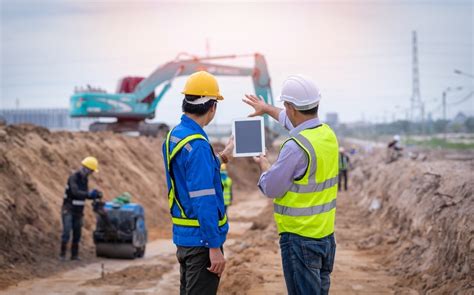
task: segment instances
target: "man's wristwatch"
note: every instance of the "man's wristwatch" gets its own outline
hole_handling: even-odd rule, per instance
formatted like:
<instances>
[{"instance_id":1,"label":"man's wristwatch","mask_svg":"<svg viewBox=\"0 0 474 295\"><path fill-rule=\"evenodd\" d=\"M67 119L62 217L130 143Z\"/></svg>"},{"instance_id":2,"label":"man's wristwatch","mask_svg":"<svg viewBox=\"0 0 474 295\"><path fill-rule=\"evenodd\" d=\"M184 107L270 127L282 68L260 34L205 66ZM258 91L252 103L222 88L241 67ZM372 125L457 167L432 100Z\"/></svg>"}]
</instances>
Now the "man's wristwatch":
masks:
<instances>
[{"instance_id":1,"label":"man's wristwatch","mask_svg":"<svg viewBox=\"0 0 474 295\"><path fill-rule=\"evenodd\" d=\"M219 154L218 152L218 156L220 157L222 163L226 163L224 164L228 163L229 159L228 158L224 153L220 152Z\"/></svg>"}]
</instances>

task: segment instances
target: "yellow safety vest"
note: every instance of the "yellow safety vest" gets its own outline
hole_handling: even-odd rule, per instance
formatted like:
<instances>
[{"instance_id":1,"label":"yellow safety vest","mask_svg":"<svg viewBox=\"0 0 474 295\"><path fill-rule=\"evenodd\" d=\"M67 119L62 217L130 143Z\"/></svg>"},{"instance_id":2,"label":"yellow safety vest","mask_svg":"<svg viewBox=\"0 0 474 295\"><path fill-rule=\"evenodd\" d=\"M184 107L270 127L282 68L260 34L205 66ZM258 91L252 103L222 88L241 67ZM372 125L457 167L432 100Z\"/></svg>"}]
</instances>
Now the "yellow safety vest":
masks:
<instances>
[{"instance_id":1,"label":"yellow safety vest","mask_svg":"<svg viewBox=\"0 0 474 295\"><path fill-rule=\"evenodd\" d=\"M188 136L183 139L176 138L171 136L171 131L167 134L166 143L167 170L170 177L171 187L168 194L170 213L172 208L173 204L177 205L181 213L181 217L172 216L172 221L174 225L196 227L200 227L198 219L192 219L187 217L182 206L179 201L175 194L175 187L174 180L170 173L171 163L172 159L177 155L177 153L191 141L197 139L202 139L207 141L203 135L199 134L193 134ZM227 222L227 215L225 214L223 218L219 221L218 226L224 226ZM171 152L170 150L170 141L176 143L176 145Z\"/></svg>"},{"instance_id":2,"label":"yellow safety vest","mask_svg":"<svg viewBox=\"0 0 474 295\"><path fill-rule=\"evenodd\" d=\"M230 177L227 177L226 179L222 181L223 187L224 200L224 204L225 206L229 206L231 203L231 197L232 197L231 193L232 185L232 181Z\"/></svg>"},{"instance_id":3,"label":"yellow safety vest","mask_svg":"<svg viewBox=\"0 0 474 295\"><path fill-rule=\"evenodd\" d=\"M334 231L338 177L338 158L339 154L337 138L329 126L323 124L319 127L303 130L297 135L286 141L283 145L290 140L294 140L307 155L309 161L307 170L302 178L294 181L288 192L282 197L274 200L274 216L279 233L292 233L311 238L323 238L333 233Z\"/></svg>"}]
</instances>

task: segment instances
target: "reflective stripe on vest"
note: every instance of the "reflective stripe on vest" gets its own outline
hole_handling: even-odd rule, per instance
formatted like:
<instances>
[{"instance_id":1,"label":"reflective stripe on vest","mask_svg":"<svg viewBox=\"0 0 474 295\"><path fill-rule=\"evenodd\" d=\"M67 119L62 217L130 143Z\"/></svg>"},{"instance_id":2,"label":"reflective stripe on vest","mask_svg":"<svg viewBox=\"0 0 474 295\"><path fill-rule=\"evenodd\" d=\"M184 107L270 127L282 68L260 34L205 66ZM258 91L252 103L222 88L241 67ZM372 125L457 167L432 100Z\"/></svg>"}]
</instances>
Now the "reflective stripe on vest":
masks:
<instances>
[{"instance_id":1,"label":"reflective stripe on vest","mask_svg":"<svg viewBox=\"0 0 474 295\"><path fill-rule=\"evenodd\" d=\"M176 217L172 216L172 221L174 225L194 227L200 227L198 219L193 219L187 218L183 208L175 194L175 185L174 180L170 172L171 162L178 152L183 148L187 149L189 153L193 149L189 143L189 142L196 139L204 139L207 143L207 139L203 135L199 134L193 134L181 139L171 135L172 131L170 131L167 136L165 144L166 144L166 149L167 167L168 173L170 177L171 187L168 194L170 212L172 215L172 208L173 204L177 205L181 213L181 217ZM190 198L202 196L211 194L215 194L215 188L197 191L189 192ZM219 226L224 226L227 222L227 216L225 215L219 222ZM177 144L173 150L170 155L170 142Z\"/></svg>"},{"instance_id":2,"label":"reflective stripe on vest","mask_svg":"<svg viewBox=\"0 0 474 295\"><path fill-rule=\"evenodd\" d=\"M183 226L195 227L199 227L200 226L198 220L196 219L188 219L182 218L172 217L172 220L173 224ZM218 227L225 225L227 222L227 216L225 215L223 219L219 220Z\"/></svg>"},{"instance_id":3,"label":"reflective stripe on vest","mask_svg":"<svg viewBox=\"0 0 474 295\"><path fill-rule=\"evenodd\" d=\"M72 205L77 206L83 206L85 205L85 201L83 200L72 200Z\"/></svg>"},{"instance_id":4,"label":"reflective stripe on vest","mask_svg":"<svg viewBox=\"0 0 474 295\"><path fill-rule=\"evenodd\" d=\"M334 225L337 191L339 160L339 155L337 139L332 130L327 125L323 124L319 127L303 130L297 135L289 139L294 141L305 153L308 159L308 167L303 177L298 180L294 180L292 185L288 192L282 197L274 200L274 215L277 225L279 233L288 232L311 238L321 238L329 235L334 232Z\"/></svg>"}]
</instances>

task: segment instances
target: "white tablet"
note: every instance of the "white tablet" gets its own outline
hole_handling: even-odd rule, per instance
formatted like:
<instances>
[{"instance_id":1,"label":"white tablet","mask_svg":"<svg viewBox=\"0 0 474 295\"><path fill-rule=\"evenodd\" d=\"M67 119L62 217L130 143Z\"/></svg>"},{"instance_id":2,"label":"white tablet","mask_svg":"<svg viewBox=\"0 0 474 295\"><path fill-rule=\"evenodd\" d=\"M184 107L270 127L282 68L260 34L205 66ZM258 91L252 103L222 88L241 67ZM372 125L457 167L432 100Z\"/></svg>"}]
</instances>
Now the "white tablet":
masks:
<instances>
[{"instance_id":1,"label":"white tablet","mask_svg":"<svg viewBox=\"0 0 474 295\"><path fill-rule=\"evenodd\" d=\"M239 119L233 120L232 128L232 132L234 137L234 146L233 157L244 157L257 156L261 154L265 154L265 143L264 124L263 117L254 117L250 118Z\"/></svg>"}]
</instances>

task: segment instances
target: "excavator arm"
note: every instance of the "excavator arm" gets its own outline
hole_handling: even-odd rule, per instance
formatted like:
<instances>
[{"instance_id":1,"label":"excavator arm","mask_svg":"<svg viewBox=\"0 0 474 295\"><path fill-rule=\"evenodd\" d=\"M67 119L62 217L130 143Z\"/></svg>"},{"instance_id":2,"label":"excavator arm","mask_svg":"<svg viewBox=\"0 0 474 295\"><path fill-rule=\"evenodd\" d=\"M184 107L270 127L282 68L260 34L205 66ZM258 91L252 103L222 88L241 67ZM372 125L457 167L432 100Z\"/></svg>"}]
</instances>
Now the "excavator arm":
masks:
<instances>
[{"instance_id":1,"label":"excavator arm","mask_svg":"<svg viewBox=\"0 0 474 295\"><path fill-rule=\"evenodd\" d=\"M133 94L138 101L147 102L143 100L160 85L166 82L158 95L150 103L150 112L154 113L158 104L169 89L174 79L179 76L189 75L197 71L204 70L216 76L250 76L252 79L256 95L262 97L264 101L273 105L273 100L270 83L270 79L265 59L263 55L257 53L254 54L255 60L255 66L252 68L223 65L207 62L211 60L236 58L241 56L234 55L204 58L195 58L184 60L177 60L164 64L154 71L150 76L139 83L136 88ZM266 118L266 124L268 124L268 118Z\"/></svg>"}]
</instances>

